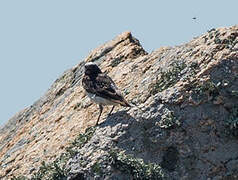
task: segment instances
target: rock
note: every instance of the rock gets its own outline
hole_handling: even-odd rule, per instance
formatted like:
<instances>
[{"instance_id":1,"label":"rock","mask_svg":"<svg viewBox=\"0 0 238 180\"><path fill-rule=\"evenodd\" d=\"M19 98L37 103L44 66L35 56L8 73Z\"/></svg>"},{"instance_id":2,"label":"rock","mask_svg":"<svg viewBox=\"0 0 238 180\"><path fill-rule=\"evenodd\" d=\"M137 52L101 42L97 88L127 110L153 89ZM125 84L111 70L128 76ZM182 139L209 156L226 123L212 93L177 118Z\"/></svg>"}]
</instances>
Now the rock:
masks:
<instances>
[{"instance_id":1,"label":"rock","mask_svg":"<svg viewBox=\"0 0 238 180\"><path fill-rule=\"evenodd\" d=\"M43 96L31 106L16 114L0 130L0 179L8 179L19 177L45 179L192 179L221 179L237 177L237 163L238 155L237 151L238 117L238 98L237 94L238 84L237 74L238 64L237 48L238 36L238 25L232 27L214 29L181 46L160 48L149 54L144 50L137 39L132 36L130 32L123 33L115 38L92 51L86 59L74 67L66 71L57 79ZM108 73L120 88L129 102L135 105L131 108L116 107L114 113L107 117L110 107L105 108L99 125L94 127L99 108L86 97L81 85L84 63L91 61L98 63L102 70Z\"/></svg>"}]
</instances>

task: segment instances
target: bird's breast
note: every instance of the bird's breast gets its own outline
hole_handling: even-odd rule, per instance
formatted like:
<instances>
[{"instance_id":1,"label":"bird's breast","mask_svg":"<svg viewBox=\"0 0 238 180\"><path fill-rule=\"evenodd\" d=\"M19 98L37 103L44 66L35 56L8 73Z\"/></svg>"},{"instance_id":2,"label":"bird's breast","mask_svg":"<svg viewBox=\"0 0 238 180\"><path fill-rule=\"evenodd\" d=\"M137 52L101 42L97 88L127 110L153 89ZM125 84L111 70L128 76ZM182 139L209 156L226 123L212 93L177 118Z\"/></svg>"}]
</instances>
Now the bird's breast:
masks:
<instances>
[{"instance_id":1,"label":"bird's breast","mask_svg":"<svg viewBox=\"0 0 238 180\"><path fill-rule=\"evenodd\" d=\"M87 96L93 101L98 104L105 105L117 105L117 103L113 102L108 99L106 99L96 95L96 94L86 92Z\"/></svg>"}]
</instances>

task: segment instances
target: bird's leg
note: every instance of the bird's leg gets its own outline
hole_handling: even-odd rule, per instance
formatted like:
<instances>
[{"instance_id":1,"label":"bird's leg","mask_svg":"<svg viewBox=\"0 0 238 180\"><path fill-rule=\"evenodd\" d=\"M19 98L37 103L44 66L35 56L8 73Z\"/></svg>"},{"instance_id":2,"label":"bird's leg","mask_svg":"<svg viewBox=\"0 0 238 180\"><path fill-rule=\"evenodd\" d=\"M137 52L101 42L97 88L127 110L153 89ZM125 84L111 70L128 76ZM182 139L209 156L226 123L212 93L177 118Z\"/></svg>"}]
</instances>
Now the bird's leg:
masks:
<instances>
[{"instance_id":1,"label":"bird's leg","mask_svg":"<svg viewBox=\"0 0 238 180\"><path fill-rule=\"evenodd\" d=\"M113 111L115 106L114 105L108 115L109 117L111 115L112 111Z\"/></svg>"},{"instance_id":2,"label":"bird's leg","mask_svg":"<svg viewBox=\"0 0 238 180\"><path fill-rule=\"evenodd\" d=\"M103 110L103 106L99 104L100 112L97 120L96 125L98 125L99 120Z\"/></svg>"}]
</instances>

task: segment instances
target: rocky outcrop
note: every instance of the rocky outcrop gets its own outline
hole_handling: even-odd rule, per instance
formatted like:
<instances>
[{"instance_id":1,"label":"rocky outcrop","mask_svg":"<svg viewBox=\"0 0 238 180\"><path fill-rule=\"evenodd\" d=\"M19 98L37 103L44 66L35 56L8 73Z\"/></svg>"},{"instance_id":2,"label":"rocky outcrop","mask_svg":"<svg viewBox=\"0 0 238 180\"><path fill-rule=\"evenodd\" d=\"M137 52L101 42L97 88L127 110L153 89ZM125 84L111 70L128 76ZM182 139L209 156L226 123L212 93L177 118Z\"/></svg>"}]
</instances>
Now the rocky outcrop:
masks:
<instances>
[{"instance_id":1,"label":"rocky outcrop","mask_svg":"<svg viewBox=\"0 0 238 180\"><path fill-rule=\"evenodd\" d=\"M142 48L138 40L133 37L130 32L126 32L91 52L85 60L67 71L55 81L46 94L31 106L20 112L10 119L6 125L0 129L0 178L5 179L126 179L232 179L238 178L237 166L238 158L237 125L238 117L238 26L227 28L213 29L185 44L174 47L162 47L149 54ZM96 62L104 72L108 73L120 88L128 101L134 105L131 109L118 107L111 116L106 116L110 108L105 109L99 125L95 127L96 118L99 112L98 107L87 98L81 86L84 63L90 61Z\"/></svg>"}]
</instances>

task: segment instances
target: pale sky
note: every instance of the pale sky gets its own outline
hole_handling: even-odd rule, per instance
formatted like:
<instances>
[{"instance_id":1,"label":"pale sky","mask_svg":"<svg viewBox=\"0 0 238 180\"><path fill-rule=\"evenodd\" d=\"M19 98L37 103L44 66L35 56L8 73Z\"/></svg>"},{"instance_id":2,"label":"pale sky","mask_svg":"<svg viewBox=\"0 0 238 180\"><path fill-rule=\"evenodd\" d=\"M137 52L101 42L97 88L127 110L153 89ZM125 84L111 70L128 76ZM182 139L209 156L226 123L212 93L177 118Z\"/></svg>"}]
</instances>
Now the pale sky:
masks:
<instances>
[{"instance_id":1,"label":"pale sky","mask_svg":"<svg viewBox=\"0 0 238 180\"><path fill-rule=\"evenodd\" d=\"M140 0L122 0L118 1L102 0L98 1L62 0L0 0L0 79L1 83L0 94L0 107L1 111L0 120L0 126L4 123L17 112L31 105L42 96L54 81L67 69L77 64L81 60L87 56L90 51L121 33L128 30L132 32L133 36L139 39L145 50L149 52L162 46L170 46L179 45L188 41L212 28L228 26L238 24L238 0L219 1L215 0L201 0L197 1L187 0L174 1L170 0ZM196 17L195 21L192 17Z\"/></svg>"}]
</instances>

